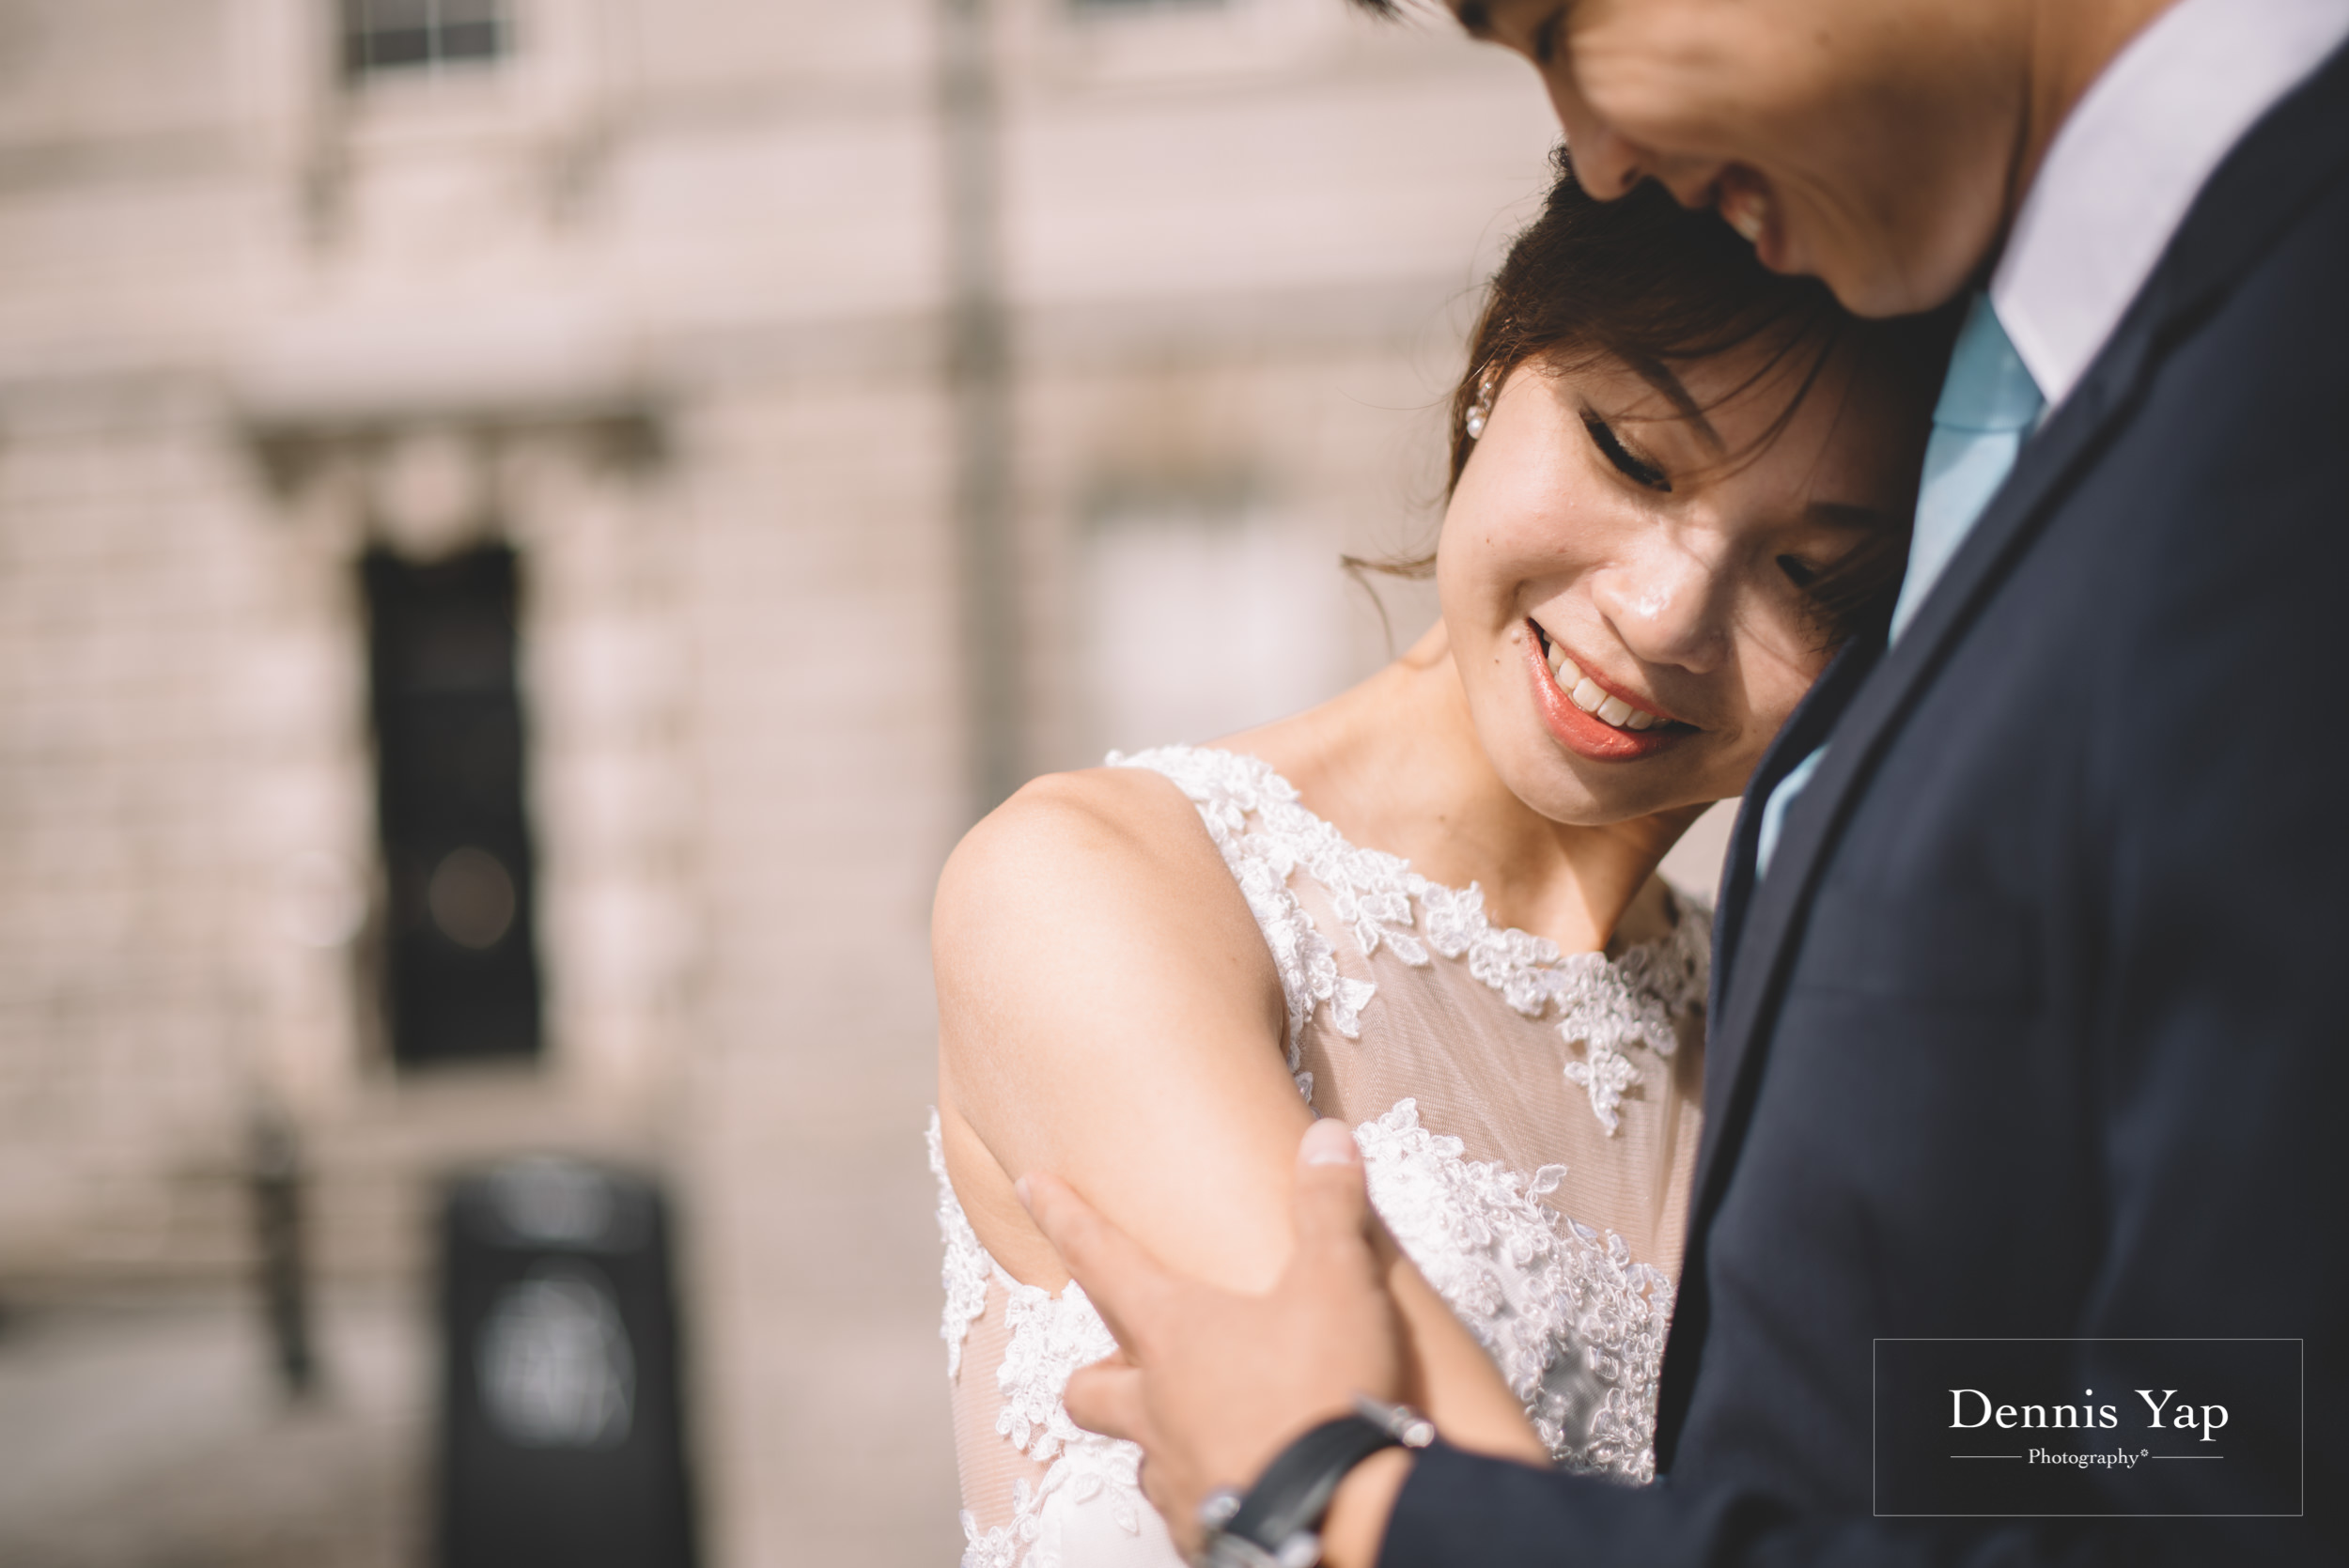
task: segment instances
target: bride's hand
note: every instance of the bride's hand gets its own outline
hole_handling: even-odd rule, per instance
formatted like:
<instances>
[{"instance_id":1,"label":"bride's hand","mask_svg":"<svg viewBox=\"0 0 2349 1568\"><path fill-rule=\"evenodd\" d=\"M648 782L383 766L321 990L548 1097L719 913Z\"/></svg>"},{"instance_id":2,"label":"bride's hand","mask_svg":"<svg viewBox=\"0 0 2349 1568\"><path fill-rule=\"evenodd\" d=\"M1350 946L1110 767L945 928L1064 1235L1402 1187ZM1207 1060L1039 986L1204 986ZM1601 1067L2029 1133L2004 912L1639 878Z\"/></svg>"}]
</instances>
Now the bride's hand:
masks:
<instances>
[{"instance_id":1,"label":"bride's hand","mask_svg":"<svg viewBox=\"0 0 2349 1568\"><path fill-rule=\"evenodd\" d=\"M1344 1124L1322 1120L1308 1130L1299 1146L1294 1202L1296 1248L1278 1281L1263 1296L1227 1291L1170 1271L1063 1183L1039 1172L1021 1184L1023 1201L1119 1342L1121 1355L1076 1372L1066 1388L1066 1407L1080 1426L1137 1442L1144 1450L1143 1486L1187 1555L1199 1545L1198 1503L1217 1486L1249 1486L1282 1446L1319 1421L1350 1411L1358 1392L1393 1401L1406 1389L1408 1352L1399 1311L1378 1254L1359 1151ZM1387 1509L1348 1506L1334 1525L1376 1546ZM1381 1501L1391 1499L1402 1467L1392 1455L1370 1478L1389 1478Z\"/></svg>"}]
</instances>

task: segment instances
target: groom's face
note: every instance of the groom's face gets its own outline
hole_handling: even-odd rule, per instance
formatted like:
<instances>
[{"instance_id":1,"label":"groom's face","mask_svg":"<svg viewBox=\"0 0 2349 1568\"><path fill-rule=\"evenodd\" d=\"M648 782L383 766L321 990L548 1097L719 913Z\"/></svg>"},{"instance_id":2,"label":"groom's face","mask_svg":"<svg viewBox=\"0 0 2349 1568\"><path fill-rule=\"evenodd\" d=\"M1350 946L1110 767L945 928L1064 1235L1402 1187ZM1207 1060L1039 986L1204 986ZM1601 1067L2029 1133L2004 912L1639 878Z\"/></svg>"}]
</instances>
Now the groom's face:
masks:
<instances>
[{"instance_id":1,"label":"groom's face","mask_svg":"<svg viewBox=\"0 0 2349 1568\"><path fill-rule=\"evenodd\" d=\"M2007 40L2014 8L1978 0L1449 0L1469 32L1524 54L1539 70L1563 126L1579 177L1595 195L1613 198L1644 177L1660 180L1687 206L1717 208L1772 270L1821 276L1849 309L1875 317L1936 306L1963 287L1999 239L2024 117L2019 71Z\"/></svg>"}]
</instances>

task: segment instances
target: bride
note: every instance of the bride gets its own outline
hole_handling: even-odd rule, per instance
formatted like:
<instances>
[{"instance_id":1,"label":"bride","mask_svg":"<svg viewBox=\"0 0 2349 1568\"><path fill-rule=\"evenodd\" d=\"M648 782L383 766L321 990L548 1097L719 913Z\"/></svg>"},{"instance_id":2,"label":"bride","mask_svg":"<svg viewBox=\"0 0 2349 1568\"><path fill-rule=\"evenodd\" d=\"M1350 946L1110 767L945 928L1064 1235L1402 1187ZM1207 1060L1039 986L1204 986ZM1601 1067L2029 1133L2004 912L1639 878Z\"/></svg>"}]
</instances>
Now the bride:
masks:
<instances>
[{"instance_id":1,"label":"bride","mask_svg":"<svg viewBox=\"0 0 2349 1568\"><path fill-rule=\"evenodd\" d=\"M946 1325L969 1568L1172 1566L1175 1554L1137 1483L1137 1449L1076 1429L1060 1404L1068 1373L1114 1348L1106 1328L1014 1197L1020 1173L1049 1167L1174 1268L1237 1289L1268 1287L1289 1251L1289 1177L1301 1128L1318 1115L1353 1126L1386 1228L1415 1366L1413 1398L1455 1444L1644 1482L1700 1112L1709 918L1655 876L1662 855L1708 803L1735 795L1840 641L1882 634L1945 339L1937 323L1856 321L1812 282L1771 276L1724 226L1649 187L1610 204L1589 199L1564 171L1495 277L1453 406L1452 490L1434 558L1441 620L1390 667L1317 708L1206 747L1169 746L1033 783L968 834L941 876L933 924L941 1065L931 1148L946 1248Z\"/></svg>"}]
</instances>

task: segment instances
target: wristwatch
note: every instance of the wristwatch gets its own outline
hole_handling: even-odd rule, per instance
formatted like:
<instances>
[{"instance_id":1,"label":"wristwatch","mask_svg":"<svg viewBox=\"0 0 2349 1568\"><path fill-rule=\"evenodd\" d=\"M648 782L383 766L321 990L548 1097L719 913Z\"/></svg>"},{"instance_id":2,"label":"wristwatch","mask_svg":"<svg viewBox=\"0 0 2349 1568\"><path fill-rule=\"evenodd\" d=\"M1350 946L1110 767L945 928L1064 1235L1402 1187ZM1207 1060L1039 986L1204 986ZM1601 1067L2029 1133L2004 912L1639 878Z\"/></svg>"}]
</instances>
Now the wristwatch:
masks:
<instances>
[{"instance_id":1,"label":"wristwatch","mask_svg":"<svg viewBox=\"0 0 2349 1568\"><path fill-rule=\"evenodd\" d=\"M1193 1560L1197 1568L1312 1568L1321 1560L1320 1527L1338 1484L1361 1461L1388 1447L1425 1448L1436 1436L1432 1422L1413 1409L1356 1395L1354 1413L1328 1421L1307 1431L1278 1453L1246 1493L1225 1487L1209 1494L1199 1505L1198 1516L1205 1532L1203 1545Z\"/></svg>"}]
</instances>

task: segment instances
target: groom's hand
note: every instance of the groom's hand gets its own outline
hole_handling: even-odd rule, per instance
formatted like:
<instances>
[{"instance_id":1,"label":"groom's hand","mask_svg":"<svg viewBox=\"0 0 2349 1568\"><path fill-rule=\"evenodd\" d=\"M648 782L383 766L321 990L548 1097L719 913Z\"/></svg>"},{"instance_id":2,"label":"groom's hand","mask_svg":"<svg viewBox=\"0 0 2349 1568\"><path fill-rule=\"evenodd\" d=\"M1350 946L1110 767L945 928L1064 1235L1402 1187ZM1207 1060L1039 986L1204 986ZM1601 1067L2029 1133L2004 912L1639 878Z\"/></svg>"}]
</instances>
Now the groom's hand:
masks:
<instances>
[{"instance_id":1,"label":"groom's hand","mask_svg":"<svg viewBox=\"0 0 2349 1568\"><path fill-rule=\"evenodd\" d=\"M1359 1151L1343 1123L1316 1121L1300 1142L1295 1191L1296 1250L1271 1292L1260 1296L1226 1291L1169 1271L1063 1183L1040 1172L1018 1184L1023 1202L1115 1336L1122 1354L1077 1372L1066 1388L1066 1405L1077 1424L1142 1445L1143 1487L1187 1557L1199 1545L1198 1503L1217 1486L1248 1487L1284 1444L1319 1421L1350 1411L1357 1392L1395 1401L1404 1384L1404 1341L1377 1248ZM1331 1560L1370 1560L1407 1462L1392 1450L1357 1468L1330 1519Z\"/></svg>"}]
</instances>

